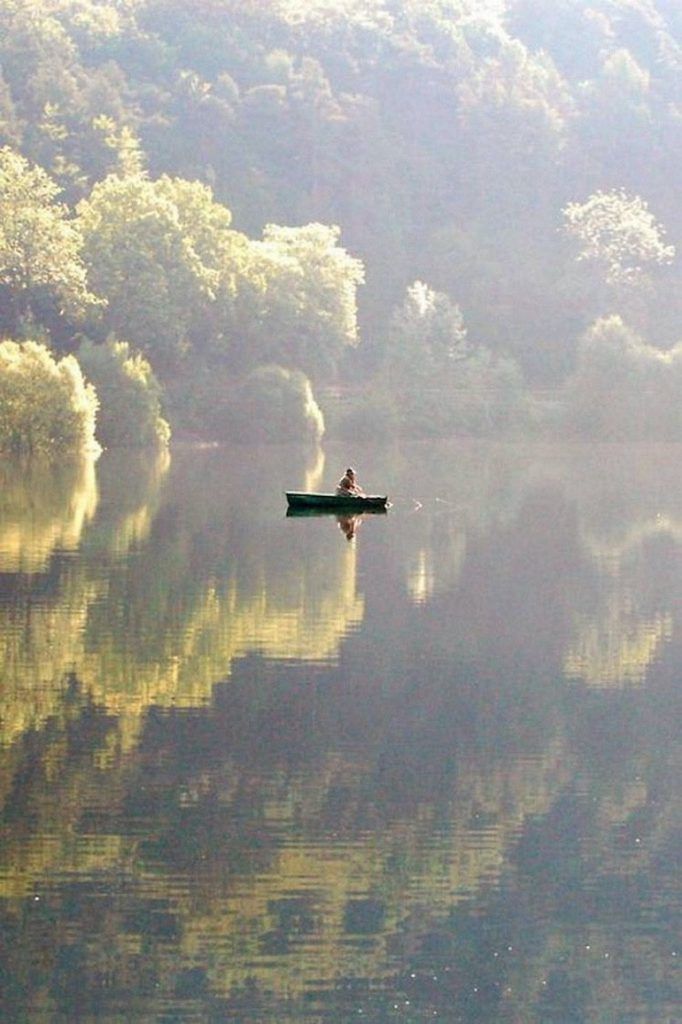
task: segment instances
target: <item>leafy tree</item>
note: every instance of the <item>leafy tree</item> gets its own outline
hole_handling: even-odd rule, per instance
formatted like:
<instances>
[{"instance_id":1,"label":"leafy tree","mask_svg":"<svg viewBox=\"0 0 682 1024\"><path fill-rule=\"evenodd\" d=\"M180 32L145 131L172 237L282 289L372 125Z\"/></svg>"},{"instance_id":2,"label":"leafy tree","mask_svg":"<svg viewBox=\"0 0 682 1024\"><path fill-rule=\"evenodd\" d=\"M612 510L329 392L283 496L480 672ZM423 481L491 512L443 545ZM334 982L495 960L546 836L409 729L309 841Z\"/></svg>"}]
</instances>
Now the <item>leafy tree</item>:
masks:
<instances>
[{"instance_id":1,"label":"leafy tree","mask_svg":"<svg viewBox=\"0 0 682 1024\"><path fill-rule=\"evenodd\" d=\"M3 31L0 35L0 59L5 77L10 87L17 112L26 125L24 133L24 152L34 161L59 178L62 185L77 180L79 172L69 152L69 141L82 111L81 73L77 48L65 28L54 16L49 4L41 2L5 5Z\"/></svg>"},{"instance_id":2,"label":"leafy tree","mask_svg":"<svg viewBox=\"0 0 682 1024\"><path fill-rule=\"evenodd\" d=\"M396 393L401 422L400 431L404 436L441 437L460 435L485 436L516 428L519 424L524 381L518 366L510 357L498 356L482 347L472 350L470 357L457 364L450 376L427 387L408 388Z\"/></svg>"},{"instance_id":3,"label":"leafy tree","mask_svg":"<svg viewBox=\"0 0 682 1024\"><path fill-rule=\"evenodd\" d=\"M390 323L386 362L389 375L400 381L414 381L435 380L443 374L450 375L456 364L469 356L469 346L466 339L467 335L461 310L446 294L435 291L421 281L415 281L406 291L403 303L394 313Z\"/></svg>"},{"instance_id":4,"label":"leafy tree","mask_svg":"<svg viewBox=\"0 0 682 1024\"><path fill-rule=\"evenodd\" d=\"M50 454L72 454L95 448L95 421L98 404L95 388L85 382L77 361L72 355L57 360L44 345L31 341L20 343L4 340L0 345L0 451L8 452Z\"/></svg>"},{"instance_id":5,"label":"leafy tree","mask_svg":"<svg viewBox=\"0 0 682 1024\"><path fill-rule=\"evenodd\" d=\"M601 181L618 182L634 193L652 186L651 167L661 162L661 128L669 125L669 115L657 89L650 71L639 63L628 49L620 48L606 55L596 77L584 84L579 95L580 116L576 123L571 158L589 181L590 168L599 167Z\"/></svg>"},{"instance_id":6,"label":"leafy tree","mask_svg":"<svg viewBox=\"0 0 682 1024\"><path fill-rule=\"evenodd\" d=\"M564 227L567 235L576 241L578 247L577 260L596 263L608 284L637 283L651 267L671 262L675 252L674 246L665 244L663 228L657 223L646 202L638 196L631 196L621 189L608 192L596 192L583 203L570 203L563 209Z\"/></svg>"},{"instance_id":7,"label":"leafy tree","mask_svg":"<svg viewBox=\"0 0 682 1024\"><path fill-rule=\"evenodd\" d=\"M513 35L521 39L531 50L548 52L564 73L573 78L585 81L595 74L598 67L600 55L612 40L613 33L609 18L597 9L598 5L588 5L578 0L509 0L508 23Z\"/></svg>"},{"instance_id":8,"label":"leafy tree","mask_svg":"<svg viewBox=\"0 0 682 1024\"><path fill-rule=\"evenodd\" d=\"M450 424L466 433L482 434L513 429L519 424L524 393L524 377L516 361L508 356L495 354L481 345L475 349L469 359L462 363L456 385Z\"/></svg>"},{"instance_id":9,"label":"leafy tree","mask_svg":"<svg viewBox=\"0 0 682 1024\"><path fill-rule=\"evenodd\" d=\"M134 5L125 1L111 0L96 3L92 0L57 0L52 6L54 16L63 26L80 51L88 55L95 55L101 47L106 54L106 46L123 32L127 13L134 9Z\"/></svg>"},{"instance_id":10,"label":"leafy tree","mask_svg":"<svg viewBox=\"0 0 682 1024\"><path fill-rule=\"evenodd\" d=\"M30 319L51 305L55 316L78 317L95 304L95 299L88 289L85 266L82 259L82 239L65 206L55 202L60 189L42 169L35 167L8 146L0 150L0 299L0 324L5 331L17 333L23 319Z\"/></svg>"},{"instance_id":11,"label":"leafy tree","mask_svg":"<svg viewBox=\"0 0 682 1024\"><path fill-rule=\"evenodd\" d=\"M198 182L163 176L155 184L156 191L174 206L181 231L200 261L210 285L211 297L217 297L222 293L230 297L235 295L239 276L248 273L250 244L246 236L232 229L232 213L227 207L215 201L211 188Z\"/></svg>"},{"instance_id":12,"label":"leafy tree","mask_svg":"<svg viewBox=\"0 0 682 1024\"><path fill-rule=\"evenodd\" d=\"M128 337L147 354L154 354L170 365L188 345L191 324L210 298L216 282L213 269L205 265L182 224L177 205L169 194L170 184L150 181L141 174L126 177L110 176L95 186L90 196L78 205L78 223L84 239L84 256L92 284L108 301L101 318L104 333Z\"/></svg>"},{"instance_id":13,"label":"leafy tree","mask_svg":"<svg viewBox=\"0 0 682 1024\"><path fill-rule=\"evenodd\" d=\"M679 398L682 387L682 344L665 352L648 344L617 315L598 319L580 339L576 372L566 385L567 413L573 430L590 437L609 440L653 439L682 441L682 409Z\"/></svg>"},{"instance_id":14,"label":"leafy tree","mask_svg":"<svg viewBox=\"0 0 682 1024\"><path fill-rule=\"evenodd\" d=\"M315 377L333 372L344 350L358 344L356 291L363 278L363 264L338 245L340 228L319 224L310 224L298 228L267 225L261 242L252 243L252 261L247 284L237 305L237 315L245 326L249 345L247 357L252 363L276 361L299 368Z\"/></svg>"},{"instance_id":15,"label":"leafy tree","mask_svg":"<svg viewBox=\"0 0 682 1024\"><path fill-rule=\"evenodd\" d=\"M78 350L78 361L88 380L95 386L100 404L97 420L97 439L106 448L143 446L168 442L171 429L161 413L161 388L147 360L140 354L133 354L129 343L111 338L104 344L97 345L85 341Z\"/></svg>"},{"instance_id":16,"label":"leafy tree","mask_svg":"<svg viewBox=\"0 0 682 1024\"><path fill-rule=\"evenodd\" d=\"M468 199L475 204L474 209L494 215L500 204L515 210L527 208L529 194L541 209L552 197L552 186L566 140L568 125L573 109L573 102L565 83L548 54L535 55L528 52L520 41L507 41L498 54L478 62L472 74L465 79L458 89L460 115L467 158L458 170ZM490 201L491 189L495 198L494 206Z\"/></svg>"},{"instance_id":17,"label":"leafy tree","mask_svg":"<svg viewBox=\"0 0 682 1024\"><path fill-rule=\"evenodd\" d=\"M145 352L165 379L233 378L267 362L299 367L317 381L351 365L364 375L380 366L386 326L407 282L426 279L437 291L458 296L470 331L494 353L511 352L536 380L557 380L573 366L577 331L605 309L618 309L630 323L671 343L677 338L679 270L650 273L672 254L656 223L662 257L636 242L631 209L621 233L628 256L599 244L577 215L557 238L557 209L577 210L573 196L647 196L676 241L682 229L678 174L682 150L679 13L673 0L345 0L315 3L289 0L0 0L0 145L11 145L48 172L72 208L84 195L91 279L110 301L90 330L103 340L111 330ZM0 328L13 337L26 336L19 321L32 317L49 327L54 344L73 348L76 308L65 300L65 285L35 285L25 310L26 292L0 282ZM276 228L294 235L253 242L232 227L228 206L240 230L259 238L263 225L339 224L345 247L365 265L368 287L358 292L358 274L319 253L342 253L339 244L303 238L309 228ZM573 267L565 252L572 241L583 263ZM355 355L360 322L364 343ZM41 259L58 247L40 246Z\"/></svg>"},{"instance_id":18,"label":"leafy tree","mask_svg":"<svg viewBox=\"0 0 682 1024\"><path fill-rule=\"evenodd\" d=\"M225 393L222 406L212 410L211 417L217 437L248 442L319 441L324 432L324 417L314 397L309 379L302 372L273 365L257 367L241 381Z\"/></svg>"},{"instance_id":19,"label":"leafy tree","mask_svg":"<svg viewBox=\"0 0 682 1024\"><path fill-rule=\"evenodd\" d=\"M89 145L81 161L87 168L98 148L102 151L98 163L105 169L104 174L109 172L116 173L123 177L144 172L145 159L141 149L140 142L133 130L129 126L118 124L114 118L105 114L100 114L91 121L92 131L96 138L92 139L86 136Z\"/></svg>"},{"instance_id":20,"label":"leafy tree","mask_svg":"<svg viewBox=\"0 0 682 1024\"><path fill-rule=\"evenodd\" d=\"M19 105L20 113L35 125L39 124L47 103L65 110L77 100L78 86L75 70L78 60L78 50L65 27L54 16L47 3L40 2L25 3L5 3L0 14L0 26L3 30L0 46L4 74Z\"/></svg>"},{"instance_id":21,"label":"leafy tree","mask_svg":"<svg viewBox=\"0 0 682 1024\"><path fill-rule=\"evenodd\" d=\"M495 356L484 347L470 345L460 309L446 294L436 292L418 280L407 289L403 303L395 312L390 323L386 365L387 376L402 420L400 430L409 435L442 436L458 432L487 433L497 427L507 427L519 404L524 381L518 366L512 358Z\"/></svg>"},{"instance_id":22,"label":"leafy tree","mask_svg":"<svg viewBox=\"0 0 682 1024\"><path fill-rule=\"evenodd\" d=\"M15 147L19 146L21 142L21 127L8 85L4 78L0 66L0 145L7 145Z\"/></svg>"}]
</instances>

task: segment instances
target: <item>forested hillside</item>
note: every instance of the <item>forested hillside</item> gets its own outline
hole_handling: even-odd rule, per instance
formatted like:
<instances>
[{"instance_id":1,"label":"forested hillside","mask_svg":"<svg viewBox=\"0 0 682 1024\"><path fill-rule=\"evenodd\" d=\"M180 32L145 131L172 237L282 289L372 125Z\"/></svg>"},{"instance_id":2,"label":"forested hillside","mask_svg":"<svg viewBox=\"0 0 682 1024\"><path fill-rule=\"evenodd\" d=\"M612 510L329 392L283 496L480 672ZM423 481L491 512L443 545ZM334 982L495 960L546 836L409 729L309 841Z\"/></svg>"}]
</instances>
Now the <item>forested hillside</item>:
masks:
<instances>
[{"instance_id":1,"label":"forested hillside","mask_svg":"<svg viewBox=\"0 0 682 1024\"><path fill-rule=\"evenodd\" d=\"M125 342L142 355L184 425L221 436L237 429L233 413L254 387L296 402L310 430L308 377L316 391L345 380L376 382L425 430L418 409L436 431L504 420L523 388L564 386L575 424L620 437L629 397L608 430L596 414L615 371L642 393L677 401L682 328L682 8L677 0L36 0L0 0L0 334L15 340L39 335L57 355L75 352L86 334L95 344ZM431 410L427 398L436 387L452 386L452 408L475 392L496 396L492 409ZM645 415L635 435L678 436L676 417L651 427ZM278 378L259 369L271 363L283 368Z\"/></svg>"}]
</instances>

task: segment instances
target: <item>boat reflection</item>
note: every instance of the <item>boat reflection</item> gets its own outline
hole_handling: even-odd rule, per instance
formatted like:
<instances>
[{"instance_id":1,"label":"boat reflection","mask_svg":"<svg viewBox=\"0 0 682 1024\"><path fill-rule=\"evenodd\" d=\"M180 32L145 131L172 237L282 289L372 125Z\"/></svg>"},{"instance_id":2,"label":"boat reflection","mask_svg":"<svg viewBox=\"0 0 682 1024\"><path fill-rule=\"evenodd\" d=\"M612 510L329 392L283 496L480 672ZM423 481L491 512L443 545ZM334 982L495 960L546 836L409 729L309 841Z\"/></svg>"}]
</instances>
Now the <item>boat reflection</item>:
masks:
<instances>
[{"instance_id":1,"label":"boat reflection","mask_svg":"<svg viewBox=\"0 0 682 1024\"><path fill-rule=\"evenodd\" d=\"M375 516L383 516L387 515L387 510L385 507L377 508L364 508L361 513L352 513L340 515L338 510L332 509L304 508L293 508L289 507L286 512L286 518L322 517L351 518L358 519L362 518L366 515Z\"/></svg>"},{"instance_id":2,"label":"boat reflection","mask_svg":"<svg viewBox=\"0 0 682 1024\"><path fill-rule=\"evenodd\" d=\"M331 518L335 518L340 530L349 542L353 541L365 515L376 516L386 515L388 510L384 507L363 509L362 513L349 513L341 514L330 509L322 509L294 508L288 507L286 514L286 518L315 517L321 516Z\"/></svg>"}]
</instances>

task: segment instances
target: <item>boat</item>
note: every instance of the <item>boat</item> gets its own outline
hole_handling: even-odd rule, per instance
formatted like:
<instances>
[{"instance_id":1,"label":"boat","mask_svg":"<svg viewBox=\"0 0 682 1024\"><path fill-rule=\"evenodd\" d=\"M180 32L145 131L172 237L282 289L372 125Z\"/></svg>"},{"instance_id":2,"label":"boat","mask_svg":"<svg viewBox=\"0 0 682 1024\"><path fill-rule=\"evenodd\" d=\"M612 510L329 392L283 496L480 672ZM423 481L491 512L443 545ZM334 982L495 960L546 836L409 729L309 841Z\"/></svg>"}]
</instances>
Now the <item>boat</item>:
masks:
<instances>
[{"instance_id":1,"label":"boat","mask_svg":"<svg viewBox=\"0 0 682 1024\"><path fill-rule=\"evenodd\" d=\"M330 493L298 492L285 492L289 510L313 510L346 513L346 514L363 511L386 511L388 504L388 496L369 495L355 496Z\"/></svg>"}]
</instances>

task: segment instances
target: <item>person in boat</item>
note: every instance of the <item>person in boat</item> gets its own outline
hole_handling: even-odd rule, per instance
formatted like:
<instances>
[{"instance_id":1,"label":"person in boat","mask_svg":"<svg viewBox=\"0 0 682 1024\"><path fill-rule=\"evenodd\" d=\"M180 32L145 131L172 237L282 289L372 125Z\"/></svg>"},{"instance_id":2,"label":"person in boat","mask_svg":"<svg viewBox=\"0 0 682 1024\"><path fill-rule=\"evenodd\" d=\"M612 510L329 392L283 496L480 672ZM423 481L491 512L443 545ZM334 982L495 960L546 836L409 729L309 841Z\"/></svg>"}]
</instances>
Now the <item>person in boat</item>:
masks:
<instances>
[{"instance_id":1,"label":"person in boat","mask_svg":"<svg viewBox=\"0 0 682 1024\"><path fill-rule=\"evenodd\" d=\"M344 476L340 479L335 492L336 496L348 496L357 497L364 496L364 492L357 482L355 472L352 467L348 467L345 471Z\"/></svg>"}]
</instances>

